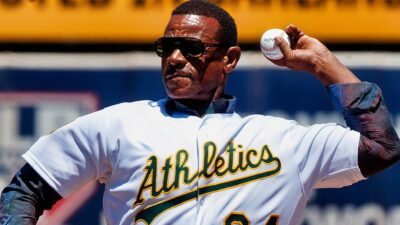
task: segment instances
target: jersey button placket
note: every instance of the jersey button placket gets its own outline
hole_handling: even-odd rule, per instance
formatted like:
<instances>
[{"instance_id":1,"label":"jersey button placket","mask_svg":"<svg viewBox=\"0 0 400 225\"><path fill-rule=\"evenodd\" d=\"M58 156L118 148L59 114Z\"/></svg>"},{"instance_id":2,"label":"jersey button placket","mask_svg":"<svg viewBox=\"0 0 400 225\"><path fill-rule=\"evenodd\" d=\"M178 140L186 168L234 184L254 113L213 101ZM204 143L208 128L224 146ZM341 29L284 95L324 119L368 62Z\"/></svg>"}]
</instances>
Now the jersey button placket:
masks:
<instances>
[{"instance_id":1,"label":"jersey button placket","mask_svg":"<svg viewBox=\"0 0 400 225\"><path fill-rule=\"evenodd\" d=\"M200 197L200 201L199 202L200 206L203 206L204 202L204 197Z\"/></svg>"},{"instance_id":2,"label":"jersey button placket","mask_svg":"<svg viewBox=\"0 0 400 225\"><path fill-rule=\"evenodd\" d=\"M200 174L203 168L203 160L204 154L203 150L204 144L206 141L210 141L208 139L207 131L208 125L207 119L208 121L208 115L205 115L202 119L202 121L198 128L197 143L198 169L198 173ZM202 179L199 175L197 182L197 210L196 221L196 225L200 225L202 220L202 216L201 209L204 204L204 196L200 196L200 189L202 186Z\"/></svg>"},{"instance_id":3,"label":"jersey button placket","mask_svg":"<svg viewBox=\"0 0 400 225\"><path fill-rule=\"evenodd\" d=\"M202 164L204 159L203 160L204 155L203 148L204 142L207 141L208 137L207 132L207 119L208 115L205 115L202 120L202 122L199 127L199 130L197 138L198 148L197 147L198 153L198 170L199 174L201 172L203 168ZM199 175L197 185L198 183L198 191L201 186L201 178ZM198 194L198 204L201 205L201 201L202 197L199 195L199 191Z\"/></svg>"}]
</instances>

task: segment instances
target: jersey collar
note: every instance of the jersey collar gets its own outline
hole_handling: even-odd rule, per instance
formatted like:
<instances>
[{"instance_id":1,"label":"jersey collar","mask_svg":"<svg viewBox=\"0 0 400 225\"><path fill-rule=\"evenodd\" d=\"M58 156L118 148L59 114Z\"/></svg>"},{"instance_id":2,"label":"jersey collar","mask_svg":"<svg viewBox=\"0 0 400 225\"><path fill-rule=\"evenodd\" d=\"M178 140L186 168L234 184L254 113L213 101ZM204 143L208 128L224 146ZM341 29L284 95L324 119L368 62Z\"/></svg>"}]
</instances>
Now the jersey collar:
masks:
<instances>
[{"instance_id":1,"label":"jersey collar","mask_svg":"<svg viewBox=\"0 0 400 225\"><path fill-rule=\"evenodd\" d=\"M236 102L236 97L229 95L225 95L220 98L212 101L208 107L208 108L205 114L213 114L217 113L228 114L234 113ZM167 99L166 107L167 111L169 114L174 111L176 111L181 112L200 117L205 115L201 115L196 111L170 98Z\"/></svg>"}]
</instances>

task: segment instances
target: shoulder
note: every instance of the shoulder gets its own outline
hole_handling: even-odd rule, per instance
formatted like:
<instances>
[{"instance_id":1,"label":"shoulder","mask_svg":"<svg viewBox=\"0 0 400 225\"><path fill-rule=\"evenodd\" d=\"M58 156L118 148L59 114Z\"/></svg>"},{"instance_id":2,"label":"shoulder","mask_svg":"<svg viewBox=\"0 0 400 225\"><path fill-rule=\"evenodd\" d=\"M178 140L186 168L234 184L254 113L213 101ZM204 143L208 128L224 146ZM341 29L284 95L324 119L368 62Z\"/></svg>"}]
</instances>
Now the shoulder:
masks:
<instances>
[{"instance_id":1,"label":"shoulder","mask_svg":"<svg viewBox=\"0 0 400 225\"><path fill-rule=\"evenodd\" d=\"M268 115L254 114L255 115L251 115L243 117L243 119L248 121L251 123L262 125L277 126L281 127L284 126L297 126L298 124L296 121L288 119L281 117L272 116Z\"/></svg>"},{"instance_id":2,"label":"shoulder","mask_svg":"<svg viewBox=\"0 0 400 225\"><path fill-rule=\"evenodd\" d=\"M73 121L65 126L67 128L84 127L88 128L97 129L108 126L119 121L122 123L128 121L142 120L146 120L146 118L154 117L155 114L160 114L163 110L164 100L156 101L156 102L148 100L141 100L143 101L128 102L116 104L88 114L82 116L77 118Z\"/></svg>"},{"instance_id":3,"label":"shoulder","mask_svg":"<svg viewBox=\"0 0 400 225\"><path fill-rule=\"evenodd\" d=\"M145 100L130 102L121 103L107 107L97 112L100 114L102 114L108 117L119 117L130 116L130 117L139 115L141 116L145 116L149 113L159 113L163 111L164 111L165 103L166 101L167 100L163 99L158 101Z\"/></svg>"},{"instance_id":4,"label":"shoulder","mask_svg":"<svg viewBox=\"0 0 400 225\"><path fill-rule=\"evenodd\" d=\"M297 121L280 117L265 115L251 115L242 118L250 127L254 128L262 128L267 131L282 132L291 137L300 137L308 136L312 138L317 136L321 137L338 136L358 132L351 132L350 128L340 125L336 123L318 123L309 125L305 124L299 124Z\"/></svg>"},{"instance_id":5,"label":"shoulder","mask_svg":"<svg viewBox=\"0 0 400 225\"><path fill-rule=\"evenodd\" d=\"M162 100L156 101L147 100L143 100L131 102L126 102L117 104L104 108L103 111L112 112L119 111L124 110L122 111L137 110L148 110L155 109L161 107L166 103L163 103L167 100L163 99Z\"/></svg>"}]
</instances>

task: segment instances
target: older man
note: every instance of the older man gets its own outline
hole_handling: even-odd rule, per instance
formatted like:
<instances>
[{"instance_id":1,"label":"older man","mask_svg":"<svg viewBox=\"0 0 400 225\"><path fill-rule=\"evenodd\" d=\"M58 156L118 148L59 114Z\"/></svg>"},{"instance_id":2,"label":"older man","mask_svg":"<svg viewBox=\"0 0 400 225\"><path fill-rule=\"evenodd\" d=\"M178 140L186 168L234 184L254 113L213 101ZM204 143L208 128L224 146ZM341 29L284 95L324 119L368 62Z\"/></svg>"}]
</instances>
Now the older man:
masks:
<instances>
[{"instance_id":1,"label":"older man","mask_svg":"<svg viewBox=\"0 0 400 225\"><path fill-rule=\"evenodd\" d=\"M326 86L335 106L344 113L344 118L351 129L331 124L318 124L307 128L280 118L257 115L242 117L235 112L235 97L223 92L229 73L233 71L240 57L241 51L237 44L237 33L234 21L229 14L219 7L203 1L189 1L178 6L174 11L162 37L155 42L157 54L162 58L162 77L168 98L156 102L146 101L119 104L82 117L38 141L23 156L27 163L4 190L1 199L2 224L35 224L39 215L62 197L66 197L90 181L95 180L105 183L104 210L107 223L111 225L148 224L202 224L229 225L238 224L295 225L300 223L300 218L312 189L324 187L340 187L357 182L397 162L399 158L400 142L392 126L379 88L374 84L362 82L348 69L319 41L304 34L296 26L288 26L286 30L292 42L292 49L280 37L276 40L285 57L272 63L311 73Z\"/></svg>"}]
</instances>

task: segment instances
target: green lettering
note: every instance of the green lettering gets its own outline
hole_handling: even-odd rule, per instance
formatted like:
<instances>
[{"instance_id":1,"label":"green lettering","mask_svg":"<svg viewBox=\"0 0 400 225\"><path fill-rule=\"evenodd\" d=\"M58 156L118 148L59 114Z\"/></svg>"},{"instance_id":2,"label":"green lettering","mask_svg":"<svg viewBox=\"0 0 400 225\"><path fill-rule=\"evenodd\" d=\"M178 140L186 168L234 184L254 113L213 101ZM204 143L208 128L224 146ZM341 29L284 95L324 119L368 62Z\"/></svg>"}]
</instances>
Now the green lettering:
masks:
<instances>
[{"instance_id":1,"label":"green lettering","mask_svg":"<svg viewBox=\"0 0 400 225\"><path fill-rule=\"evenodd\" d=\"M148 190L146 189L151 189L151 195L154 197L158 196L161 193L156 191L157 173L157 158L154 156L152 156L147 160L148 164L144 169L145 172L146 170L145 178L144 178L140 187L138 193L136 200L133 205L142 204L144 200L142 196L143 191Z\"/></svg>"},{"instance_id":2,"label":"green lettering","mask_svg":"<svg viewBox=\"0 0 400 225\"><path fill-rule=\"evenodd\" d=\"M234 153L236 149L234 148L233 143L232 141L227 148L227 153L229 157L228 160L228 171L232 174L236 173L238 171L239 167L235 168L234 167Z\"/></svg>"},{"instance_id":3,"label":"green lettering","mask_svg":"<svg viewBox=\"0 0 400 225\"><path fill-rule=\"evenodd\" d=\"M175 188L179 188L180 181L180 177L183 176L183 181L185 184L189 184L190 183L197 177L197 173L189 179L189 169L186 165L187 162L189 157L188 158L188 153L184 150L179 150L176 155L176 162L175 179L174 184Z\"/></svg>"},{"instance_id":4,"label":"green lettering","mask_svg":"<svg viewBox=\"0 0 400 225\"><path fill-rule=\"evenodd\" d=\"M167 193L174 188L174 182L172 185L168 186L168 183L170 170L172 167L171 163L170 165L171 157L169 157L165 162L165 164L163 168L162 168L164 176L163 177L163 185L162 190L163 192Z\"/></svg>"},{"instance_id":5,"label":"green lettering","mask_svg":"<svg viewBox=\"0 0 400 225\"><path fill-rule=\"evenodd\" d=\"M214 172L215 172L214 170L210 172L210 174L209 175L208 171L210 167L213 163L216 156L216 149L217 151L216 145L212 142L207 142L204 146L204 153L203 170L200 172L200 176L201 175L208 179L212 177Z\"/></svg>"},{"instance_id":6,"label":"green lettering","mask_svg":"<svg viewBox=\"0 0 400 225\"><path fill-rule=\"evenodd\" d=\"M246 160L248 164L249 167L253 169L257 168L261 164L262 160L259 159L256 163L253 163L251 159L252 157L256 157L257 155L257 151L253 149L251 149L247 151L246 156Z\"/></svg>"},{"instance_id":7,"label":"green lettering","mask_svg":"<svg viewBox=\"0 0 400 225\"><path fill-rule=\"evenodd\" d=\"M219 156L216 158L215 169L215 174L220 177L226 174L227 172L227 167L225 167L225 159L223 157Z\"/></svg>"}]
</instances>

